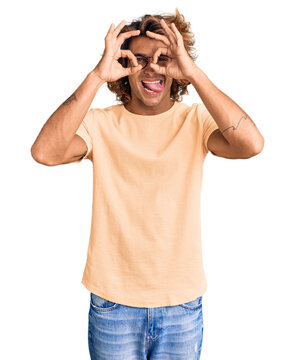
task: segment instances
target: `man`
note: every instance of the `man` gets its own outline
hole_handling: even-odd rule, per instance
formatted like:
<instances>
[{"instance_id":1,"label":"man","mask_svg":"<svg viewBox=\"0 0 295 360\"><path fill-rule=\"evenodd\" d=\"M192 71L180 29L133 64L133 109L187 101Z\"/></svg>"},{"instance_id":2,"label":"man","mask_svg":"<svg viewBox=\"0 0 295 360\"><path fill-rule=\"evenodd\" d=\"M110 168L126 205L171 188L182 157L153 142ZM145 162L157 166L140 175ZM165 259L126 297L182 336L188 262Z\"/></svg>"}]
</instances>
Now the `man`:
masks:
<instances>
[{"instance_id":1,"label":"man","mask_svg":"<svg viewBox=\"0 0 295 360\"><path fill-rule=\"evenodd\" d=\"M82 282L90 292L89 329L88 336L91 359L180 359L200 359L203 335L202 297L207 288L202 260L199 206L203 163L208 151L219 157L247 159L262 151L264 139L249 116L238 105L215 86L195 63L190 52L191 41L188 25L177 10L175 16L145 16L127 27L124 20L115 28L112 23L105 38L105 50L101 60L72 95L56 110L43 127L31 149L33 158L40 163L51 166L89 159L93 162L93 206L91 232L85 269ZM99 88L106 82L122 103L102 109L88 109ZM185 93L187 84L193 84L203 102L189 106L178 101L179 95Z\"/></svg>"}]
</instances>

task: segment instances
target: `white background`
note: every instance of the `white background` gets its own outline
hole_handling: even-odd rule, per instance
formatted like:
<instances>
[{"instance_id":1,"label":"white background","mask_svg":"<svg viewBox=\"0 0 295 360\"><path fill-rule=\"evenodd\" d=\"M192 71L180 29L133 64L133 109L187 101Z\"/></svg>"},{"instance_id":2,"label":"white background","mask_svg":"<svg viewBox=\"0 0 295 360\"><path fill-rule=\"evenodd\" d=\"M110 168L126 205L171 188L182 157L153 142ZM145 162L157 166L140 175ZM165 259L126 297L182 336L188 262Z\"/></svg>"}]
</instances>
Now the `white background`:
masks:
<instances>
[{"instance_id":1,"label":"white background","mask_svg":"<svg viewBox=\"0 0 295 360\"><path fill-rule=\"evenodd\" d=\"M202 360L295 359L294 336L295 311L294 274L294 141L294 22L291 1L217 0L195 1L131 1L125 2L103 1L28 1L7 2L1 9L1 151L2 157L0 251L1 297L0 324L1 336L0 359L79 360L89 359L87 337L89 301L89 292L81 283L90 231L92 196L92 163L88 160L81 163L47 167L34 161L30 153L30 148L45 122L60 104L71 95L98 62L104 49L104 38L111 23L118 25L123 18L128 22L144 14L174 13L176 6L191 24L196 40L197 64L218 88L228 95L250 115L265 139L264 151L253 158L233 160L216 157L209 153L205 161L202 194L202 235L204 264L209 288L203 297L204 333ZM103 108L115 104L115 96L103 84L91 106ZM188 95L182 101L188 104L201 101L191 84Z\"/></svg>"}]
</instances>

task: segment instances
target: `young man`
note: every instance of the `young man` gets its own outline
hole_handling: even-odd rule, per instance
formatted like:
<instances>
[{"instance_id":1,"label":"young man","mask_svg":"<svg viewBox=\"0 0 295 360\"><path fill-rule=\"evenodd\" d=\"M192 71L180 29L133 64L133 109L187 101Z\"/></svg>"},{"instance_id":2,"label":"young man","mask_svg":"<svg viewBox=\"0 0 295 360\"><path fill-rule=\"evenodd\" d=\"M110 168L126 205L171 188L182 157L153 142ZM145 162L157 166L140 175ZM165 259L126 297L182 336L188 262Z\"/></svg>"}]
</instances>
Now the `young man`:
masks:
<instances>
[{"instance_id":1,"label":"young man","mask_svg":"<svg viewBox=\"0 0 295 360\"><path fill-rule=\"evenodd\" d=\"M85 269L82 282L90 292L89 329L89 348L91 359L162 359L200 359L203 335L202 298L207 286L202 261L199 205L203 163L208 151L219 157L246 159L258 154L263 149L264 139L249 116L238 105L215 86L195 63L190 53L192 43L188 25L177 11L175 16L145 16L128 26L122 21L116 28L112 24L105 38L105 50L101 60L69 99L64 102L46 122L31 149L33 158L38 162L51 166L89 159L93 162L93 208L91 232ZM99 88L106 82L122 103L102 109L88 109ZM195 88L204 103L189 106L178 101L190 82Z\"/></svg>"}]
</instances>

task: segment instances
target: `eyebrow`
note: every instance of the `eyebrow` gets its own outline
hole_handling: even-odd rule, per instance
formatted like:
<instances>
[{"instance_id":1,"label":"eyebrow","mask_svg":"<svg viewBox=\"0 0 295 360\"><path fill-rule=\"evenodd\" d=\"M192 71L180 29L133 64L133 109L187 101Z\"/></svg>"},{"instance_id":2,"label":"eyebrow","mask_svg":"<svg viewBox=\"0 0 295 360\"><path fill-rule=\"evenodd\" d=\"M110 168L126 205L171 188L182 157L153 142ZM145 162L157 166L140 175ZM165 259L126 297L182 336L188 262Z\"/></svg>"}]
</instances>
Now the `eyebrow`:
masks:
<instances>
[{"instance_id":1,"label":"eyebrow","mask_svg":"<svg viewBox=\"0 0 295 360\"><path fill-rule=\"evenodd\" d=\"M149 57L145 54L137 53L133 54L136 56L144 56ZM162 54L161 55L161 56L168 57L170 56Z\"/></svg>"}]
</instances>

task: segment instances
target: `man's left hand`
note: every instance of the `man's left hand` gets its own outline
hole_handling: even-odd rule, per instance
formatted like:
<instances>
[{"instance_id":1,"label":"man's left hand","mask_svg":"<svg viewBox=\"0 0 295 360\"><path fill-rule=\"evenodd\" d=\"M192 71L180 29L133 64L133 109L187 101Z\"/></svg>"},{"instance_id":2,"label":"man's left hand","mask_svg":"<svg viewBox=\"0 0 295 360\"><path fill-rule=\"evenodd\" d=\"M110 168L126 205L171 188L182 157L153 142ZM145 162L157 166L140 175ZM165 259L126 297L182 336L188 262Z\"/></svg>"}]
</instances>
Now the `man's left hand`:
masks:
<instances>
[{"instance_id":1,"label":"man's left hand","mask_svg":"<svg viewBox=\"0 0 295 360\"><path fill-rule=\"evenodd\" d=\"M193 60L188 53L184 46L183 38L181 34L176 27L174 23L171 24L171 29L166 23L164 19L161 19L160 22L163 28L167 35L166 36L149 31L146 31L146 35L154 39L162 41L168 47L158 48L153 57L153 61L150 65L152 69L161 74L172 77L174 79L185 79L190 81L196 68L196 65ZM158 58L161 54L169 56L171 58L170 63L166 67L157 65Z\"/></svg>"}]
</instances>

